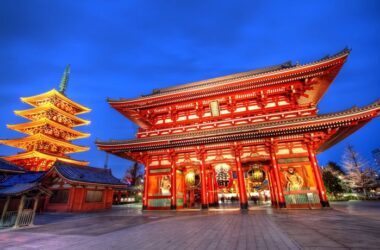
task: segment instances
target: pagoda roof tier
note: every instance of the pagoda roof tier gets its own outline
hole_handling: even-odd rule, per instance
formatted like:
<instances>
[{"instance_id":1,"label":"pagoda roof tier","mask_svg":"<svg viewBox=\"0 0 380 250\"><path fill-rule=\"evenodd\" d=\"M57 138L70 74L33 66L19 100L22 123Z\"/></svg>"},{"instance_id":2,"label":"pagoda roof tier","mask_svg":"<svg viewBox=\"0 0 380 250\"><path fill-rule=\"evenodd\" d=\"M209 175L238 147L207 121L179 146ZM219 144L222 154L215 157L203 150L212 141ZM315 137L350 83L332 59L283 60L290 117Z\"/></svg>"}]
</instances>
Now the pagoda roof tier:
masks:
<instances>
[{"instance_id":1,"label":"pagoda roof tier","mask_svg":"<svg viewBox=\"0 0 380 250\"><path fill-rule=\"evenodd\" d=\"M65 148L65 153L68 153L81 152L89 150L89 147L80 146L72 144L66 141L61 140L48 136L44 134L35 134L33 135L21 138L5 140L0 140L0 144L4 144L10 146L23 149L28 151L28 146L34 143L39 142L47 142L51 144Z\"/></svg>"},{"instance_id":2,"label":"pagoda roof tier","mask_svg":"<svg viewBox=\"0 0 380 250\"><path fill-rule=\"evenodd\" d=\"M90 123L90 121L83 119L68 113L58 108L52 104L50 103L46 103L46 104L32 108L32 109L17 111L19 110L13 111L16 113L15 114L30 120L40 120L43 116L43 118L47 117L46 114L50 111L54 112L54 113L64 117L65 118L69 121L70 121L71 127L81 126L82 125L86 125ZM65 125L63 121L59 123L61 123ZM48 119L53 119L53 117L52 117Z\"/></svg>"},{"instance_id":3,"label":"pagoda roof tier","mask_svg":"<svg viewBox=\"0 0 380 250\"><path fill-rule=\"evenodd\" d=\"M19 132L31 135L36 134L35 132L39 128L44 127L48 125L52 127L52 128L56 128L60 130L60 131L64 131L66 136L62 139L69 140L71 140L89 137L90 135L89 133L85 133L78 131L74 130L70 128L53 121L46 118L45 118L38 120L20 124L8 125L6 126L9 128ZM53 131L50 132L53 134Z\"/></svg>"},{"instance_id":4,"label":"pagoda roof tier","mask_svg":"<svg viewBox=\"0 0 380 250\"><path fill-rule=\"evenodd\" d=\"M235 74L210 79L202 81L185 84L174 87L155 90L152 94L136 98L115 100L113 99L107 99L110 105L132 121L143 127L150 127L149 122L145 121L139 114L139 110L192 101L197 100L244 91L252 91L272 88L285 85L297 81L302 81L313 86L298 97L298 104L305 105L312 103L317 104L322 96L338 73L342 66L345 62L350 51L346 49L332 56L328 56L317 61L303 65L286 63L271 67Z\"/></svg>"},{"instance_id":5,"label":"pagoda roof tier","mask_svg":"<svg viewBox=\"0 0 380 250\"><path fill-rule=\"evenodd\" d=\"M39 158L49 160L65 162L66 163L79 165L84 166L86 166L90 163L86 161L75 160L67 157L63 157L49 154L36 151L29 151L27 152L19 153L15 155L2 157L4 160L12 162L20 160L23 160L31 158Z\"/></svg>"},{"instance_id":6,"label":"pagoda roof tier","mask_svg":"<svg viewBox=\"0 0 380 250\"><path fill-rule=\"evenodd\" d=\"M92 110L80 104L75 102L64 95L55 89L51 90L41 94L29 97L21 97L21 100L25 103L29 104L35 107L37 107L43 105L47 103L54 103L53 98L56 98L71 106L72 108L69 113L78 114L86 113L91 111ZM59 108L63 110L64 110L64 107L57 107Z\"/></svg>"},{"instance_id":7,"label":"pagoda roof tier","mask_svg":"<svg viewBox=\"0 0 380 250\"><path fill-rule=\"evenodd\" d=\"M380 100L379 100L368 106L360 108L355 107L342 112L284 120L282 121L264 122L259 124L241 125L225 128L221 128L192 132L187 132L179 134L165 135L128 140L114 140L106 142L98 141L96 143L99 149L118 154L125 152L137 152L161 149L210 144L224 142L229 142L253 139L268 138L296 134L311 133L323 130L338 129L335 134L319 145L319 151L323 151L332 146L352 133L374 117L380 115Z\"/></svg>"}]
</instances>

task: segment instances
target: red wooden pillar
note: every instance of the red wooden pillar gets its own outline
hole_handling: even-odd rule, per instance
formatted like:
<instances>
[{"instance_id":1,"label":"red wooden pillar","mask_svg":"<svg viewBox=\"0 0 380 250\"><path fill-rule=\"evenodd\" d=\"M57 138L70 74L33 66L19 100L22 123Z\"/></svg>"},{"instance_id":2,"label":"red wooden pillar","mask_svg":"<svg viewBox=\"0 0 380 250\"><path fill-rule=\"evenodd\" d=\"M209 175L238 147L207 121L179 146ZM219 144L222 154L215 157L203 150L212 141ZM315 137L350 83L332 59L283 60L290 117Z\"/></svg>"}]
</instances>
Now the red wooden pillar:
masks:
<instances>
[{"instance_id":1,"label":"red wooden pillar","mask_svg":"<svg viewBox=\"0 0 380 250\"><path fill-rule=\"evenodd\" d=\"M208 198L208 202L209 206L213 206L214 202L214 197L213 193L214 193L213 189L212 176L210 172L208 172L207 175L207 183L208 195L209 193Z\"/></svg>"},{"instance_id":2,"label":"red wooden pillar","mask_svg":"<svg viewBox=\"0 0 380 250\"><path fill-rule=\"evenodd\" d=\"M79 200L79 204L78 208L74 208L76 212L77 211L83 211L83 204L85 204L85 198L87 194L87 186L83 186L82 188L78 189L76 189L74 202L75 202L77 193L79 190L79 197L78 202Z\"/></svg>"},{"instance_id":3,"label":"red wooden pillar","mask_svg":"<svg viewBox=\"0 0 380 250\"><path fill-rule=\"evenodd\" d=\"M67 208L68 213L69 212L73 212L74 205L76 193L77 188L74 186L70 189L69 194L69 200Z\"/></svg>"},{"instance_id":4,"label":"red wooden pillar","mask_svg":"<svg viewBox=\"0 0 380 250\"><path fill-rule=\"evenodd\" d=\"M184 167L183 169L183 178L180 179L182 179L182 183L181 186L182 184L183 196L183 208L187 207L188 209L188 191L185 183L185 179L187 171Z\"/></svg>"},{"instance_id":5,"label":"red wooden pillar","mask_svg":"<svg viewBox=\"0 0 380 250\"><path fill-rule=\"evenodd\" d=\"M239 191L240 203L241 209L248 209L248 204L246 188L244 178L244 171L241 164L241 156L240 149L239 147L235 147L235 160L237 172L238 182Z\"/></svg>"},{"instance_id":6,"label":"red wooden pillar","mask_svg":"<svg viewBox=\"0 0 380 250\"><path fill-rule=\"evenodd\" d=\"M148 207L148 194L149 176L149 160L147 156L145 160L144 158L144 163L145 167L144 169L145 173L144 178L144 185L143 202L143 208L141 209L146 210Z\"/></svg>"},{"instance_id":7,"label":"red wooden pillar","mask_svg":"<svg viewBox=\"0 0 380 250\"><path fill-rule=\"evenodd\" d=\"M274 185L272 178L270 168L266 168L266 173L268 177L270 192L270 196L272 207L275 203L275 195L273 187L273 183Z\"/></svg>"},{"instance_id":8,"label":"red wooden pillar","mask_svg":"<svg viewBox=\"0 0 380 250\"><path fill-rule=\"evenodd\" d=\"M171 169L172 167L171 173L172 177L171 175L171 209L175 210L176 208L176 204L177 198L176 193L177 195L176 184L176 157L174 153L171 156Z\"/></svg>"},{"instance_id":9,"label":"red wooden pillar","mask_svg":"<svg viewBox=\"0 0 380 250\"><path fill-rule=\"evenodd\" d=\"M278 204L279 208L285 208L286 206L286 205L283 193L282 183L280 177L279 168L277 162L276 156L275 154L275 150L273 145L271 145L270 148L270 156L272 165L274 172L276 182L278 198Z\"/></svg>"},{"instance_id":10,"label":"red wooden pillar","mask_svg":"<svg viewBox=\"0 0 380 250\"><path fill-rule=\"evenodd\" d=\"M215 172L213 168L212 173L213 186L214 194L213 192L214 196L214 202L215 206L219 206L218 188L216 181Z\"/></svg>"},{"instance_id":11,"label":"red wooden pillar","mask_svg":"<svg viewBox=\"0 0 380 250\"><path fill-rule=\"evenodd\" d=\"M208 209L207 194L206 178L205 163L205 156L206 152L205 151L201 151L199 157L200 155L201 161L201 199L201 205L202 209Z\"/></svg>"},{"instance_id":12,"label":"red wooden pillar","mask_svg":"<svg viewBox=\"0 0 380 250\"><path fill-rule=\"evenodd\" d=\"M271 191L271 198L272 206L278 207L279 206L278 202L278 198L277 187L274 175L274 171L273 168L270 168L269 170L269 174L271 185L272 190Z\"/></svg>"},{"instance_id":13,"label":"red wooden pillar","mask_svg":"<svg viewBox=\"0 0 380 250\"><path fill-rule=\"evenodd\" d=\"M198 148L197 153L198 160L199 158L201 162L200 174L201 180L201 205L202 209L208 209L207 187L206 182L206 174L205 157L206 153L204 149L202 149Z\"/></svg>"},{"instance_id":14,"label":"red wooden pillar","mask_svg":"<svg viewBox=\"0 0 380 250\"><path fill-rule=\"evenodd\" d=\"M321 202L322 207L329 207L329 203L327 197L325 188L321 175L320 169L318 165L316 157L315 152L312 145L309 143L308 142L307 146L309 158L311 163L314 175L317 185L319 195L320 199L320 204Z\"/></svg>"}]
</instances>

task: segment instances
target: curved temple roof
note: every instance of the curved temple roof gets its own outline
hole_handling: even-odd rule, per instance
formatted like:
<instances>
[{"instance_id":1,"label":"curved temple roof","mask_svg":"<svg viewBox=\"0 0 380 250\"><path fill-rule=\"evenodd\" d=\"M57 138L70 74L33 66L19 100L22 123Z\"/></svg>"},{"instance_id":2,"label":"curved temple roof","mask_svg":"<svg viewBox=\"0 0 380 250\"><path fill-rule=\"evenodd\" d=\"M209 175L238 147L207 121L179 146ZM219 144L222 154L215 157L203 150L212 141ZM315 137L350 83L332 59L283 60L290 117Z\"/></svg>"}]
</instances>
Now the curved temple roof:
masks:
<instances>
[{"instance_id":1,"label":"curved temple roof","mask_svg":"<svg viewBox=\"0 0 380 250\"><path fill-rule=\"evenodd\" d=\"M64 178L74 182L91 183L96 184L125 186L125 184L115 177L114 177L109 169L105 169L92 167L87 166L87 167L78 166L71 164L60 162L56 162L53 169L54 169Z\"/></svg>"},{"instance_id":2,"label":"curved temple roof","mask_svg":"<svg viewBox=\"0 0 380 250\"><path fill-rule=\"evenodd\" d=\"M14 130L31 135L33 135L32 131L28 131L28 129L33 128L44 126L47 124L52 126L53 127L58 128L69 133L73 135L73 138L70 138L70 140L77 139L85 138L90 136L90 134L75 130L72 129L57 122L45 118L42 119L33 121L25 123L19 124L14 124L12 125L8 124L7 127Z\"/></svg>"},{"instance_id":3,"label":"curved temple roof","mask_svg":"<svg viewBox=\"0 0 380 250\"><path fill-rule=\"evenodd\" d=\"M272 89L279 88L293 87L293 84L302 84L300 91L296 96L298 104L302 106L316 105L319 101L345 62L350 52L347 48L332 56L328 56L317 61L302 65L286 63L262 69L229 75L162 89L156 90L151 94L136 98L115 100L108 99L109 104L123 115L138 125L142 128L147 129L153 125L143 112L154 113L156 109L168 110L176 109L178 104L185 105L191 104L198 100L211 100L222 96L243 94L249 92L267 91L269 95L276 95L277 92L271 92Z\"/></svg>"},{"instance_id":4,"label":"curved temple roof","mask_svg":"<svg viewBox=\"0 0 380 250\"><path fill-rule=\"evenodd\" d=\"M241 81L253 78L257 78L267 76L271 76L287 72L299 70L307 70L308 67L316 66L319 64L325 63L339 58L346 58L350 52L350 50L346 48L341 51L331 56L327 56L319 60L309 63L300 65L298 64L292 64L289 62L273 66L255 70L240 73L219 77L209 79L185 84L172 87L154 90L152 94L142 96L142 97L126 99L122 98L118 100L109 98L108 101L111 105L114 103L124 103L140 101L163 96L176 93L187 92L191 90L198 90L213 87L218 87L232 82Z\"/></svg>"},{"instance_id":5,"label":"curved temple roof","mask_svg":"<svg viewBox=\"0 0 380 250\"><path fill-rule=\"evenodd\" d=\"M64 162L85 166L89 164L90 163L86 161L82 161L69 158L66 156L62 157L36 151L26 151L28 152L19 153L15 155L1 157L7 161L14 161L32 158L37 158L55 161L58 160Z\"/></svg>"},{"instance_id":6,"label":"curved temple roof","mask_svg":"<svg viewBox=\"0 0 380 250\"><path fill-rule=\"evenodd\" d=\"M66 148L66 149L70 151L66 153L79 152L81 152L89 150L89 147L84 146L80 146L73 144L69 143L69 142L51 137L44 134L36 134L25 137L14 139L4 140L0 140L0 143L3 144L19 148L22 148L26 150L28 145L32 142L39 141L51 142L53 144L61 146Z\"/></svg>"},{"instance_id":7,"label":"curved temple roof","mask_svg":"<svg viewBox=\"0 0 380 250\"><path fill-rule=\"evenodd\" d=\"M121 141L116 140L107 142L97 141L96 143L99 148L106 151L121 152L146 151L150 150L194 145L215 143L248 139L269 137L300 133L317 131L322 129L337 128L341 130L332 139L335 143L327 142L319 149L322 151L328 148L355 131L355 128L347 132L340 128L344 127L351 128L350 123L355 122L357 127L360 121L362 123L368 122L372 117L380 115L380 99L372 104L362 108L353 108L345 111L311 117L299 118L273 122L264 122L259 124L243 125L225 128L212 129L203 131L191 132L171 135L167 135Z\"/></svg>"},{"instance_id":8,"label":"curved temple roof","mask_svg":"<svg viewBox=\"0 0 380 250\"><path fill-rule=\"evenodd\" d=\"M29 97L21 97L22 101L35 107L39 106L41 106L37 104L37 100L38 101L48 98L52 96L55 96L64 101L68 103L79 110L75 114L80 114L89 112L92 110L80 104L75 102L64 95L55 89L51 90L41 94Z\"/></svg>"},{"instance_id":9,"label":"curved temple roof","mask_svg":"<svg viewBox=\"0 0 380 250\"><path fill-rule=\"evenodd\" d=\"M32 116L33 114L37 114L43 112L47 112L51 110L52 110L70 119L74 122L75 122L74 127L83 125L87 125L90 124L90 121L81 118L68 113L58 108L52 104L49 103L29 109L25 110L18 110L14 111L15 114L30 120L34 120L28 117Z\"/></svg>"}]
</instances>

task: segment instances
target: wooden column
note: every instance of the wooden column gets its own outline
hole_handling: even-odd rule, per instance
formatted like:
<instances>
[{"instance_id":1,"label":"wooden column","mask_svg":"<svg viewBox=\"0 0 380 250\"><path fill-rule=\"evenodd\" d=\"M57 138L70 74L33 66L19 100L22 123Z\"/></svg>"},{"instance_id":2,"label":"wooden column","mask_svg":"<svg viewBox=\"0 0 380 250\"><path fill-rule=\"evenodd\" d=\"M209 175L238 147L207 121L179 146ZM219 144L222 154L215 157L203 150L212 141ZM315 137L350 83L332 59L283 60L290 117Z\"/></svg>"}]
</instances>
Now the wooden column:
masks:
<instances>
[{"instance_id":1,"label":"wooden column","mask_svg":"<svg viewBox=\"0 0 380 250\"><path fill-rule=\"evenodd\" d=\"M274 192L271 194L271 198L272 206L277 207L279 206L279 200L277 191L277 187L274 175L274 170L272 166L269 170L269 174L272 190L271 192Z\"/></svg>"},{"instance_id":2,"label":"wooden column","mask_svg":"<svg viewBox=\"0 0 380 250\"><path fill-rule=\"evenodd\" d=\"M7 196L6 199L6 201L4 205L1 217L1 221L0 222L2 222L3 224L4 220L3 222L6 212L7 212L11 197L9 196Z\"/></svg>"},{"instance_id":3,"label":"wooden column","mask_svg":"<svg viewBox=\"0 0 380 250\"><path fill-rule=\"evenodd\" d=\"M29 225L33 225L34 224L34 220L37 208L39 201L40 195L36 195L38 196L34 197L33 211L32 215L31 224Z\"/></svg>"},{"instance_id":4,"label":"wooden column","mask_svg":"<svg viewBox=\"0 0 380 250\"><path fill-rule=\"evenodd\" d=\"M171 157L171 194L171 209L175 210L176 208L177 201L176 178L176 156L173 152L170 157Z\"/></svg>"},{"instance_id":5,"label":"wooden column","mask_svg":"<svg viewBox=\"0 0 380 250\"><path fill-rule=\"evenodd\" d=\"M209 195L208 196L208 200L209 206L215 206L215 198L214 191L215 193L214 186L212 173L211 170L208 174L208 191Z\"/></svg>"},{"instance_id":6,"label":"wooden column","mask_svg":"<svg viewBox=\"0 0 380 250\"><path fill-rule=\"evenodd\" d=\"M148 207L148 194L149 170L149 158L146 156L144 160L144 172L145 170L144 179L144 185L143 202L143 208L141 209L146 210Z\"/></svg>"},{"instance_id":7,"label":"wooden column","mask_svg":"<svg viewBox=\"0 0 380 250\"><path fill-rule=\"evenodd\" d=\"M206 153L204 149L200 150L198 150L197 155L198 153L198 157L201 161L201 167L200 171L201 177L201 208L204 209L208 209L207 189L206 180L205 161Z\"/></svg>"},{"instance_id":8,"label":"wooden column","mask_svg":"<svg viewBox=\"0 0 380 250\"><path fill-rule=\"evenodd\" d=\"M17 228L21 217L22 216L22 212L24 207L25 197L26 199L25 195L22 195L20 201L18 208L18 210L16 219L14 227Z\"/></svg>"},{"instance_id":9,"label":"wooden column","mask_svg":"<svg viewBox=\"0 0 380 250\"><path fill-rule=\"evenodd\" d=\"M144 188L143 205L143 210L146 210L148 207L148 191L149 173L149 161L147 157L145 160L144 158Z\"/></svg>"},{"instance_id":10,"label":"wooden column","mask_svg":"<svg viewBox=\"0 0 380 250\"><path fill-rule=\"evenodd\" d=\"M248 204L246 188L244 178L244 171L241 164L241 156L240 147L236 146L234 149L235 153L235 162L237 171L238 183L239 190L240 204L241 209L248 209Z\"/></svg>"},{"instance_id":11,"label":"wooden column","mask_svg":"<svg viewBox=\"0 0 380 250\"><path fill-rule=\"evenodd\" d=\"M67 210L69 212L73 212L74 210L75 197L77 188L74 186L72 186L69 192L69 197L68 201Z\"/></svg>"},{"instance_id":12,"label":"wooden column","mask_svg":"<svg viewBox=\"0 0 380 250\"><path fill-rule=\"evenodd\" d=\"M78 210L76 207L75 210L78 211L83 211L83 206L86 202L87 190L88 190L87 186L82 186L79 190L80 190L79 195L80 193L79 199L78 199L80 203L79 202ZM74 201L75 201L77 197L76 197L75 197ZM77 196L77 192L76 191L76 196ZM79 189L75 189L77 190Z\"/></svg>"},{"instance_id":13,"label":"wooden column","mask_svg":"<svg viewBox=\"0 0 380 250\"><path fill-rule=\"evenodd\" d=\"M272 206L274 206L276 203L276 201L274 189L274 183L271 175L271 171L269 167L266 172L267 176L268 176L270 192L270 197Z\"/></svg>"},{"instance_id":14,"label":"wooden column","mask_svg":"<svg viewBox=\"0 0 380 250\"><path fill-rule=\"evenodd\" d=\"M103 189L103 209L107 208L106 207L106 205L109 193L108 187L105 187L104 191Z\"/></svg>"},{"instance_id":15,"label":"wooden column","mask_svg":"<svg viewBox=\"0 0 380 250\"><path fill-rule=\"evenodd\" d=\"M215 175L215 171L213 170L212 169L212 174L213 186L214 194L213 192L214 198L214 204L216 207L219 206L218 188L216 181Z\"/></svg>"},{"instance_id":16,"label":"wooden column","mask_svg":"<svg viewBox=\"0 0 380 250\"><path fill-rule=\"evenodd\" d=\"M52 194L46 194L44 197L43 210L44 212L47 211L47 210L49 203L51 195Z\"/></svg>"},{"instance_id":17,"label":"wooden column","mask_svg":"<svg viewBox=\"0 0 380 250\"><path fill-rule=\"evenodd\" d=\"M277 189L278 199L278 207L281 208L285 208L286 206L286 205L283 193L283 186L281 181L279 169L276 158L274 145L270 145L270 154L271 162L273 169L274 172Z\"/></svg>"},{"instance_id":18,"label":"wooden column","mask_svg":"<svg viewBox=\"0 0 380 250\"><path fill-rule=\"evenodd\" d=\"M318 165L315 153L315 151L311 143L307 143L307 147L308 151L309 159L311 163L315 179L317 184L318 192L320 198L320 202L323 208L324 207L329 207L329 203L327 197L325 188L321 175L320 169Z\"/></svg>"}]
</instances>

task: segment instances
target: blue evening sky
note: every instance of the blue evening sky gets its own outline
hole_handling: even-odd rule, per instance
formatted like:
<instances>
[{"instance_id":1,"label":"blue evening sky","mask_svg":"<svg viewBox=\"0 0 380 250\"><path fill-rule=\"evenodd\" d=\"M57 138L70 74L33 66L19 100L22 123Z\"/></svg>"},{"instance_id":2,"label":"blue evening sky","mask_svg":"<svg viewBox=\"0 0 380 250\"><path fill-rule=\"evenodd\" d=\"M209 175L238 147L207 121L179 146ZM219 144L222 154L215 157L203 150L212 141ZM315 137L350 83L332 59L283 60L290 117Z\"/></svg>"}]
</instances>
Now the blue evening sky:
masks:
<instances>
[{"instance_id":1,"label":"blue evening sky","mask_svg":"<svg viewBox=\"0 0 380 250\"><path fill-rule=\"evenodd\" d=\"M149 93L154 89L268 66L288 61L307 63L337 52L348 46L352 52L342 70L319 104L320 113L340 111L356 105L361 106L371 103L380 97L380 83L378 79L380 60L380 1L285 1L106 1L99 1L1 0L0 8L0 138L16 138L24 135L7 129L5 125L26 122L12 111L30 108L18 98L39 94L57 88L66 64L72 64L71 77L66 95L76 101L91 108L92 112L81 116L92 121L89 126L80 127L79 130L91 133L91 137L75 141L77 144L90 146L91 151L73 154L73 158L90 161L91 166L103 167L106 153L97 150L94 142L97 138L103 140L133 138L137 127L108 105L105 98L129 98ZM371 151L380 146L380 119L377 118L357 132L331 149L317 156L321 165L331 160L340 162L344 147L350 143L368 160L372 161ZM108 163L116 176L121 177L131 162L111 155ZM14 154L20 150L0 145L0 155Z\"/></svg>"}]
</instances>

